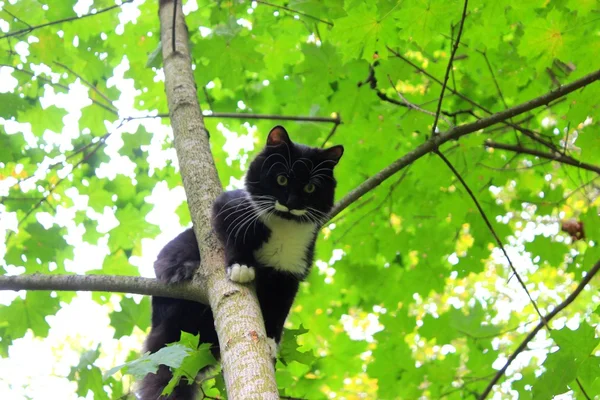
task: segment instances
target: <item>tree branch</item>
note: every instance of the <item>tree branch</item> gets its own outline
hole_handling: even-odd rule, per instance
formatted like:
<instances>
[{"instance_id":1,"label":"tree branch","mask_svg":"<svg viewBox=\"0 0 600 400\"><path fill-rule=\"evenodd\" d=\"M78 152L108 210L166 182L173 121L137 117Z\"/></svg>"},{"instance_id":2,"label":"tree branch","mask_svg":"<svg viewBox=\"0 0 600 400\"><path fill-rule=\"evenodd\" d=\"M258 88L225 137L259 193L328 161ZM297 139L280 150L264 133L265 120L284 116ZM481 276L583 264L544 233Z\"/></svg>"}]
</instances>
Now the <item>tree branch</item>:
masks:
<instances>
[{"instance_id":1,"label":"tree branch","mask_svg":"<svg viewBox=\"0 0 600 400\"><path fill-rule=\"evenodd\" d=\"M198 102L197 90L192 69L187 30L180 1L176 1L177 11L173 30L174 0L160 0L159 13L162 44L171 43L173 32L177 35L177 52L168 46L163 46L163 60L167 98L174 136L174 144L202 261L193 279L193 283L206 290L213 314L221 352L221 359L228 397L234 399L258 398L267 400L278 399L278 389L261 311L252 285L239 285L228 280L225 275L223 246L211 229L211 211L215 200L222 190L221 185L210 149L208 137Z\"/></svg>"},{"instance_id":2,"label":"tree branch","mask_svg":"<svg viewBox=\"0 0 600 400\"><path fill-rule=\"evenodd\" d=\"M340 117L327 117L305 116L291 116L271 114L261 114L239 113L215 112L211 113L203 113L203 118L222 118L245 119L258 119L288 121L320 122L328 122L338 124L342 123Z\"/></svg>"},{"instance_id":3,"label":"tree branch","mask_svg":"<svg viewBox=\"0 0 600 400\"><path fill-rule=\"evenodd\" d=\"M0 290L12 290L17 291L21 290L68 291L97 291L126 293L174 298L196 301L206 304L208 303L206 294L198 286L188 282L179 284L166 284L154 279L140 277L107 275L56 275L32 274L30 275L0 276Z\"/></svg>"},{"instance_id":4,"label":"tree branch","mask_svg":"<svg viewBox=\"0 0 600 400\"><path fill-rule=\"evenodd\" d=\"M132 2L134 0L123 0L121 4L114 5L97 11L79 16L71 17L49 22L42 24L26 28L16 31L10 32L5 35L0 37L0 40L11 37L19 35L24 33L28 33L41 28L62 23L71 21L78 20L97 15L102 13L110 11L116 8L120 8L124 4Z\"/></svg>"},{"instance_id":5,"label":"tree branch","mask_svg":"<svg viewBox=\"0 0 600 400\"><path fill-rule=\"evenodd\" d=\"M504 120L524 113L557 99L594 82L600 78L600 69L580 79L526 102L471 123L461 125L434 136L419 146L380 171L351 191L335 205L330 215L331 219L355 201L403 168L436 149L441 145L451 140L455 140L463 136L504 121Z\"/></svg>"},{"instance_id":6,"label":"tree branch","mask_svg":"<svg viewBox=\"0 0 600 400\"><path fill-rule=\"evenodd\" d=\"M460 37L461 37L465 19L466 19L468 4L468 0L464 0L464 5L458 31L457 37L455 42L454 42L449 60L446 70L438 103L432 128L432 135L435 135L438 121L440 114L445 91L452 66L454 58L460 42Z\"/></svg>"},{"instance_id":7,"label":"tree branch","mask_svg":"<svg viewBox=\"0 0 600 400\"><path fill-rule=\"evenodd\" d=\"M486 147L500 149L514 152L520 154L527 154L546 159L573 166L600 174L600 166L598 166L582 162L571 157L557 152L553 154L517 145L512 145L488 141L485 144Z\"/></svg>"},{"instance_id":8,"label":"tree branch","mask_svg":"<svg viewBox=\"0 0 600 400\"><path fill-rule=\"evenodd\" d=\"M545 325L544 320L548 322L554 318L559 313L574 301L600 269L600 261L598 261L588 272L573 292L551 312L547 314L544 318L528 335L518 347L510 356L504 366L499 370L483 392L478 398L478 400L484 400L491 391L493 387L505 373L508 367L522 351L524 351L528 344Z\"/></svg>"},{"instance_id":9,"label":"tree branch","mask_svg":"<svg viewBox=\"0 0 600 400\"><path fill-rule=\"evenodd\" d=\"M491 223L474 194L464 179L448 159L440 151L436 151L436 153L453 173L465 189L475 204L486 225L492 234L498 246L507 260L513 273L517 278L518 282L522 286L535 310L544 323L545 322L542 314L526 286L526 285L517 271L504 246L501 240L497 234Z\"/></svg>"}]
</instances>

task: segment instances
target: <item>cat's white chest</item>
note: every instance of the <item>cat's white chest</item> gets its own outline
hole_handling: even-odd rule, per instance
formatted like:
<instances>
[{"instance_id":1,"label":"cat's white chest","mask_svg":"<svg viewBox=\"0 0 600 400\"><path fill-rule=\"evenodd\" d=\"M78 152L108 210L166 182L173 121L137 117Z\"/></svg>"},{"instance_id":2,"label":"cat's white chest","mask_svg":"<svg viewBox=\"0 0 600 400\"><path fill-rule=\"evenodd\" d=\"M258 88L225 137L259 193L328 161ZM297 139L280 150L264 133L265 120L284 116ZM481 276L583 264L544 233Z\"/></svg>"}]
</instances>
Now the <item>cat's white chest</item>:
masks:
<instances>
[{"instance_id":1,"label":"cat's white chest","mask_svg":"<svg viewBox=\"0 0 600 400\"><path fill-rule=\"evenodd\" d=\"M281 271L289 272L295 274L304 274L306 269L306 251L311 242L314 238L316 228L315 225L306 223L299 223L274 216L262 221L271 231L269 239L259 249L254 251L254 256L260 263L274 268Z\"/></svg>"}]
</instances>

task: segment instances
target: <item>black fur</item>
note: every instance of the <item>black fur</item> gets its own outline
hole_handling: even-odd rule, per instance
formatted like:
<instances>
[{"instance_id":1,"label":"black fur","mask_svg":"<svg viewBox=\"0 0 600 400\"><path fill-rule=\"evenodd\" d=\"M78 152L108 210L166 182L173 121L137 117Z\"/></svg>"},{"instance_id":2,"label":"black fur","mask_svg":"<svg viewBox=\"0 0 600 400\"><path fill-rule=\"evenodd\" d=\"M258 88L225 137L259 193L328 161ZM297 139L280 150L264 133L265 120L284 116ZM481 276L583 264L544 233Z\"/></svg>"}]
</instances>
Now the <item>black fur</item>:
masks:
<instances>
[{"instance_id":1,"label":"black fur","mask_svg":"<svg viewBox=\"0 0 600 400\"><path fill-rule=\"evenodd\" d=\"M328 220L327 213L332 209L336 184L333 174L333 170L344 150L340 145L324 150L292 143L284 128L277 126L270 132L266 146L252 162L246 176L246 190L237 190L225 192L218 197L213 207L213 228L225 247L227 267L236 264L254 267L257 294L264 320L267 336L280 343L284 323L298 290L299 284L307 275L312 265L316 235L319 227ZM200 333L200 342L212 344L213 353L218 357L219 349L212 313L209 306L189 301L156 297L152 298L152 328L145 344L146 351L155 352L167 344L179 340L181 330L194 334ZM307 242L301 260L301 267L291 272L285 270L285 265L270 265L259 262L256 258L256 252L276 234L267 225L272 221L293 221L303 227L314 226L314 232ZM201 260L193 229L187 229L162 249L154 265L157 278L162 281L172 283L190 279ZM139 392L142 400L157 400L171 377L168 367L162 366L157 374L148 374L141 383ZM168 399L187 400L195 398L196 387L185 382L179 385ZM292 210L308 210L304 216L274 209L276 201ZM308 193L307 184L314 184L314 191ZM286 185L281 184L280 174L286 176Z\"/></svg>"}]
</instances>

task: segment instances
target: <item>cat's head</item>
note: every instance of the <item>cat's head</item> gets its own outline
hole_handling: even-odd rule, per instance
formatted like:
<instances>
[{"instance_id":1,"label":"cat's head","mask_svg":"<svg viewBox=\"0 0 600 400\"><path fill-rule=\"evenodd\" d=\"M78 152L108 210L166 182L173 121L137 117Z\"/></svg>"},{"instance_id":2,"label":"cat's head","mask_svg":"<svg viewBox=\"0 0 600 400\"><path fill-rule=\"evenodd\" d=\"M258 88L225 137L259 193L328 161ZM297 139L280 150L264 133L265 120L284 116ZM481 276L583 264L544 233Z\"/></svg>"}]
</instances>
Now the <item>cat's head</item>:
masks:
<instances>
[{"instance_id":1,"label":"cat's head","mask_svg":"<svg viewBox=\"0 0 600 400\"><path fill-rule=\"evenodd\" d=\"M266 146L250 164L246 177L246 188L260 213L266 216L274 215L281 218L320 225L327 221L328 215L334 204L334 195L336 184L333 173L333 169L340 159L344 150L342 146L334 146L327 149L314 148L292 142L286 130L280 126L276 126L269 133Z\"/></svg>"}]
</instances>

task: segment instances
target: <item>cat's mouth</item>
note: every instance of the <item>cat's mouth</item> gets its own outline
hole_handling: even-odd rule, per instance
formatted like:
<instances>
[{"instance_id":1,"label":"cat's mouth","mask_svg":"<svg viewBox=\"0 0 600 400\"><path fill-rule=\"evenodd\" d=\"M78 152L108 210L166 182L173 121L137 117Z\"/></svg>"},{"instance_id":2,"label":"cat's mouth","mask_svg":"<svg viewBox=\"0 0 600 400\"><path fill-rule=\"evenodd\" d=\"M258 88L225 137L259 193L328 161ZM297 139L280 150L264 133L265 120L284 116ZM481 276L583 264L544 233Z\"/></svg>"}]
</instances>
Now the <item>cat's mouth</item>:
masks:
<instances>
[{"instance_id":1,"label":"cat's mouth","mask_svg":"<svg viewBox=\"0 0 600 400\"><path fill-rule=\"evenodd\" d=\"M282 204L277 200L276 199L274 206L275 210L281 213L289 213L293 215L298 217L303 216L307 213L307 209L290 209L286 206Z\"/></svg>"}]
</instances>

